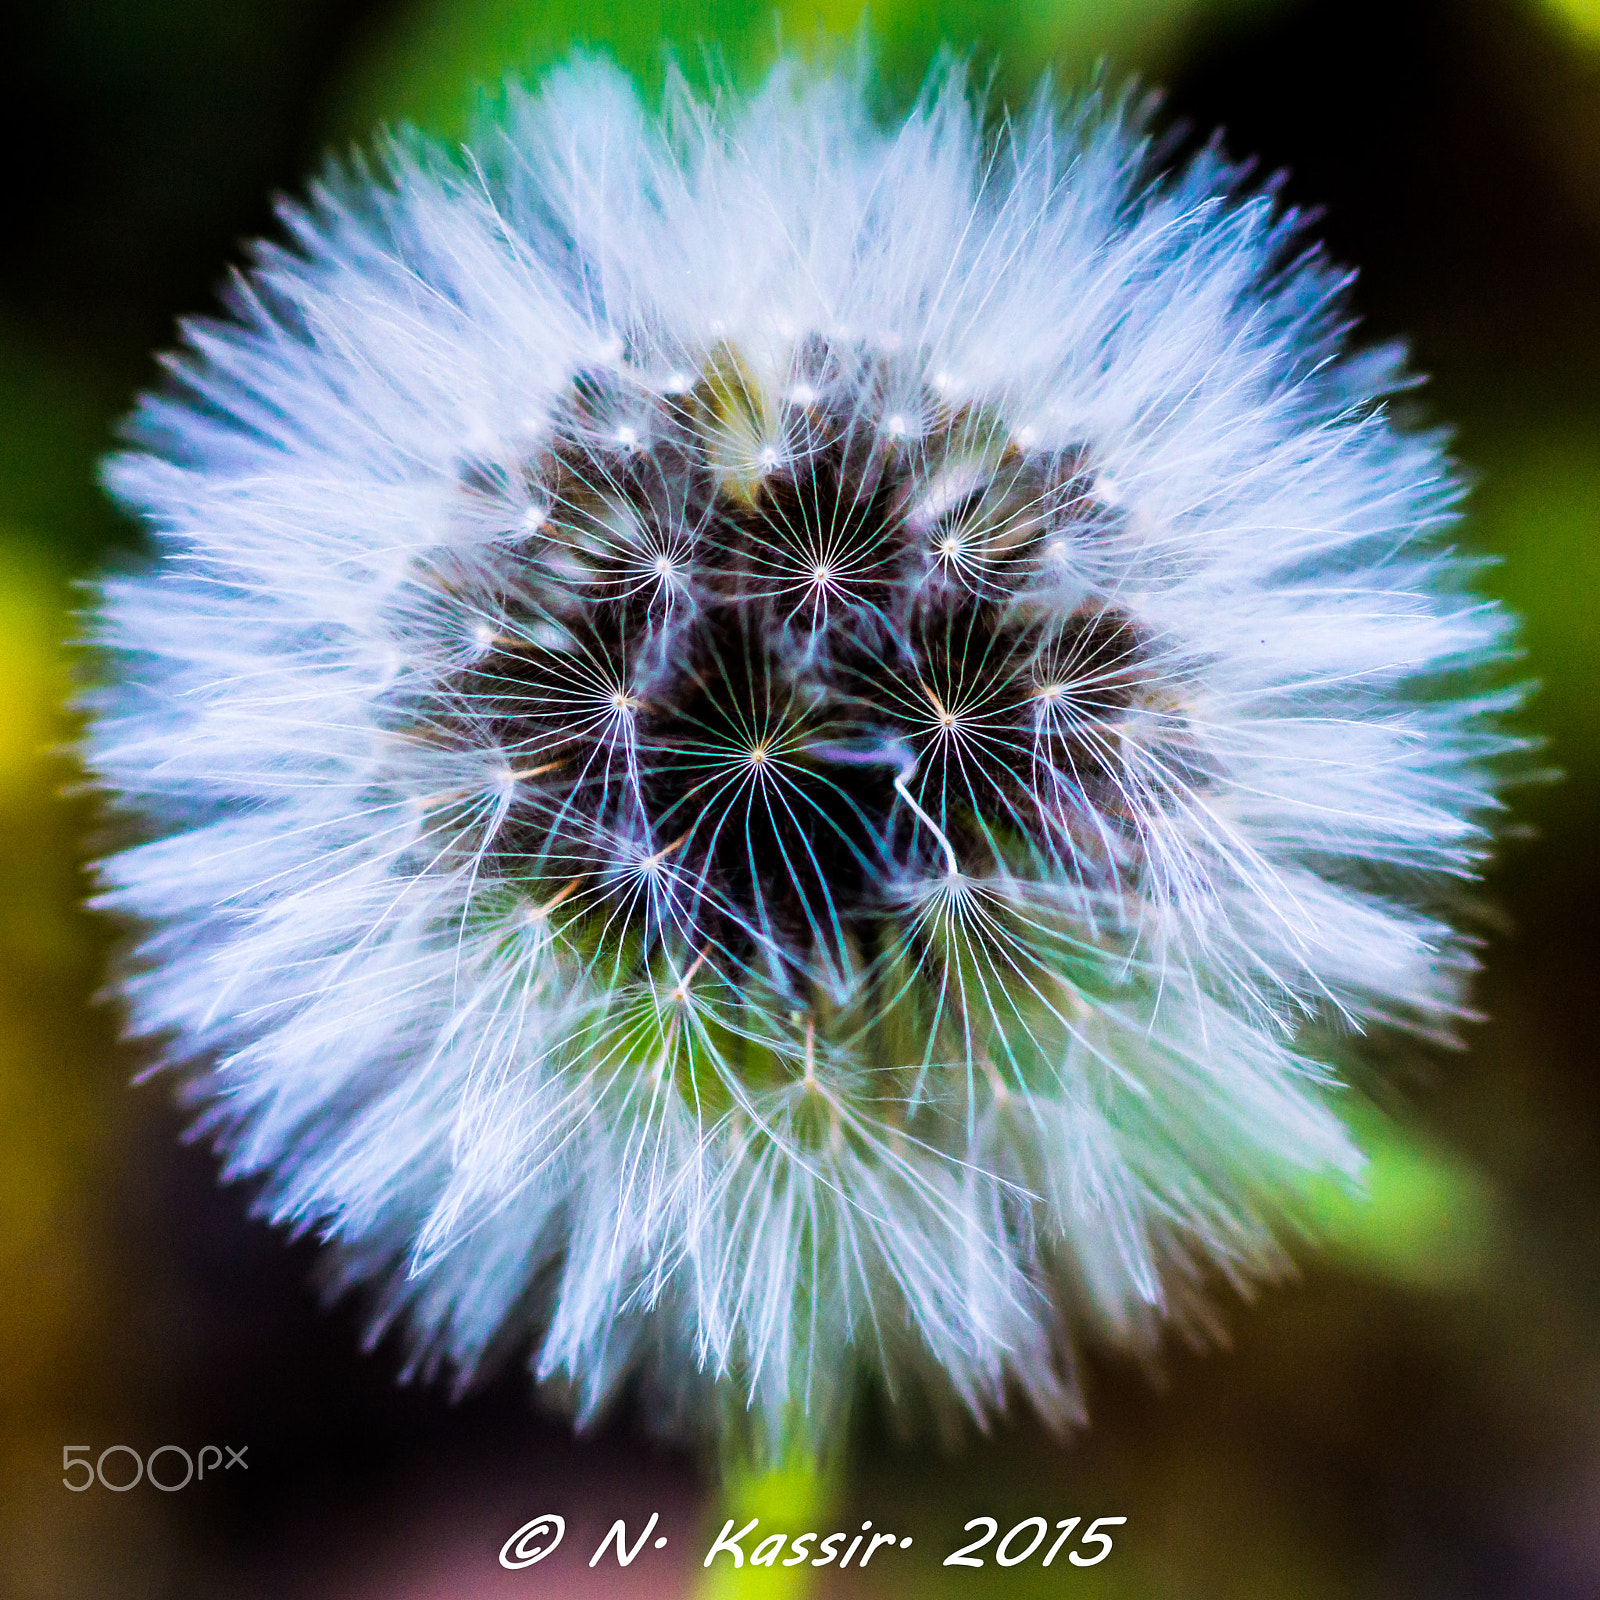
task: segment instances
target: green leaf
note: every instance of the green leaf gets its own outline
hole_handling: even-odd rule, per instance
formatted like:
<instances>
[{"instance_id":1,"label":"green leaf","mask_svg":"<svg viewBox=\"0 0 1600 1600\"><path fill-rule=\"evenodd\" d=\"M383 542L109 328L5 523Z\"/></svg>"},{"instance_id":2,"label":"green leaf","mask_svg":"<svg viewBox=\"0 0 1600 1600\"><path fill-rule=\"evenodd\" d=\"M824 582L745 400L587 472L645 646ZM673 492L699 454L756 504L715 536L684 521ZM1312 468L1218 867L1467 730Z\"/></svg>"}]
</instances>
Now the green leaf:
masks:
<instances>
[{"instance_id":1,"label":"green leaf","mask_svg":"<svg viewBox=\"0 0 1600 1600\"><path fill-rule=\"evenodd\" d=\"M1496 1195L1485 1177L1460 1158L1367 1111L1345 1110L1344 1115L1369 1160L1361 1182L1354 1186L1334 1176L1318 1176L1303 1182L1301 1196L1308 1228L1337 1260L1362 1274L1418 1290L1459 1290L1483 1281L1499 1249L1500 1225Z\"/></svg>"},{"instance_id":2,"label":"green leaf","mask_svg":"<svg viewBox=\"0 0 1600 1600\"><path fill-rule=\"evenodd\" d=\"M783 0L640 0L598 5L590 0L418 0L360 57L334 104L333 131L343 137L364 137L372 124L410 121L445 139L463 137L486 90L492 94L511 76L530 79L577 48L609 55L653 93L660 86L669 57L696 73L708 54L713 70L749 84L782 50L827 51L862 36L870 38L885 81L901 101L914 92L943 46L974 57L980 79L991 61L998 65L997 91L1011 105L1025 99L1040 71L1053 65L1067 81L1082 81L1105 56L1115 72L1166 67L1206 28L1220 20L1263 12L1291 0L1049 0L1028 7L1001 0Z\"/></svg>"}]
</instances>

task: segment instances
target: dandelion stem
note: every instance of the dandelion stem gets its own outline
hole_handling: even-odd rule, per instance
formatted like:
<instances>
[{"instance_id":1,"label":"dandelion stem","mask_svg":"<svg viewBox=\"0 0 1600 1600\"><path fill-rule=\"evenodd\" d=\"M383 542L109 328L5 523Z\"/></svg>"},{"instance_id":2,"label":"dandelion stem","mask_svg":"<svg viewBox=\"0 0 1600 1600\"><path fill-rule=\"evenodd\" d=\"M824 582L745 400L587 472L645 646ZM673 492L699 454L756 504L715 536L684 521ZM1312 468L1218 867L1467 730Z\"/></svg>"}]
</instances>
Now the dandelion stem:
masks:
<instances>
[{"instance_id":1,"label":"dandelion stem","mask_svg":"<svg viewBox=\"0 0 1600 1600\"><path fill-rule=\"evenodd\" d=\"M818 1579L809 1561L786 1567L782 1563L793 1551L792 1541L807 1531L824 1530L841 1497L843 1474L835 1457L823 1458L802 1409L791 1405L783 1437L770 1457L756 1453L744 1428L732 1427L724 1434L720 1481L705 1545L707 1550L726 1523L732 1521L731 1536L755 1519L756 1525L742 1542L746 1561L738 1567L726 1552L715 1557L712 1566L697 1573L696 1600L799 1600L815 1592ZM753 1566L749 1557L764 1541L779 1533L788 1536L772 1565Z\"/></svg>"}]
</instances>

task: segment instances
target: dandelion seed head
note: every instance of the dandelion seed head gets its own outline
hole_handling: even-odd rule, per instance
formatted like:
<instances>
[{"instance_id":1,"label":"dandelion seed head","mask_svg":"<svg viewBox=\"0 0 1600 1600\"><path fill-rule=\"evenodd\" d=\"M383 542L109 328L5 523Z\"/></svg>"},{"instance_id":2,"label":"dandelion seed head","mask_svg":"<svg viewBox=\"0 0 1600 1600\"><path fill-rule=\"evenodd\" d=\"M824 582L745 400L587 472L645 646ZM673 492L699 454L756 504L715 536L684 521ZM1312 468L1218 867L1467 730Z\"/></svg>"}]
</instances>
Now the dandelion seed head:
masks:
<instances>
[{"instance_id":1,"label":"dandelion seed head","mask_svg":"<svg viewBox=\"0 0 1600 1600\"><path fill-rule=\"evenodd\" d=\"M1077 1419L1072 1337L1149 1347L1166 1320L1199 1324L1199 1281L1272 1274L1288 1174L1357 1170L1312 1025L1449 1030L1469 960L1439 891L1483 859L1509 700L1462 685L1505 650L1506 619L1473 597L1442 539L1460 491L1435 437L1396 429L1381 402L1407 379L1394 351L1347 353L1337 278L1214 151L1156 178L1130 100L1037 105L990 139L957 74L896 128L873 125L858 82L784 67L749 101L701 105L679 84L658 124L616 75L586 65L513 102L466 169L414 144L386 148L375 172L331 177L233 296L228 323L194 328L172 391L146 399L108 481L162 548L149 574L105 583L97 630L118 675L96 698L88 761L148 837L101 862L102 900L148 929L121 985L134 1022L192 1074L232 1176L255 1175L273 1216L327 1232L339 1283L377 1285L379 1326L406 1324L420 1369L471 1374L516 1339L586 1418L642 1370L665 1418L714 1417L730 1392L767 1426L833 1426L856 1371L983 1416L1019 1393L1056 1425Z\"/></svg>"}]
</instances>

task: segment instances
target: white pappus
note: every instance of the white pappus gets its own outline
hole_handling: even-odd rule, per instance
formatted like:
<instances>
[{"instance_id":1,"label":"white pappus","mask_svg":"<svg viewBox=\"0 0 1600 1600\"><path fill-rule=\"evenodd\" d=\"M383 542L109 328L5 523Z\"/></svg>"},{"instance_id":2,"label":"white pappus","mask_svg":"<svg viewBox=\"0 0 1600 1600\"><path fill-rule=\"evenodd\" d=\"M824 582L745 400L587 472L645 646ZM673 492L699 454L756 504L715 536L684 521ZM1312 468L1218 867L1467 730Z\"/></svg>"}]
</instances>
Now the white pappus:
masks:
<instances>
[{"instance_id":1,"label":"white pappus","mask_svg":"<svg viewBox=\"0 0 1600 1600\"><path fill-rule=\"evenodd\" d=\"M535 1370L587 1417L638 1373L668 1422L749 1409L766 1435L831 1428L855 1374L984 1418L1018 1391L1058 1426L1079 1415L1071 1347L1082 1334L1147 1349L1164 1320L1202 1320L1207 1279L1268 1276L1302 1175L1361 1168L1339 1116L1328 1040L1373 1024L1448 1033L1471 959L1439 908L1484 856L1505 703L1473 675L1507 651L1507 619L1469 593L1467 564L1443 543L1460 491L1438 437L1396 426L1384 402L1407 382L1398 351L1348 352L1343 280L1303 243L1299 222L1211 150L1163 174L1133 103L1094 95L1063 111L1046 95L992 136L958 72L943 75L897 128L873 122L863 77L780 66L754 96L705 102L677 83L655 119L613 70L580 63L455 153L410 137L325 180L230 288L226 320L190 322L166 392L143 400L108 482L160 548L152 570L102 584L87 762L143 835L100 863L101 901L143 928L119 984L134 1026L182 1069L230 1177L256 1179L265 1213L330 1241L338 1282L379 1285L378 1329L403 1321L421 1367L470 1378L488 1357L531 1342Z\"/></svg>"}]
</instances>

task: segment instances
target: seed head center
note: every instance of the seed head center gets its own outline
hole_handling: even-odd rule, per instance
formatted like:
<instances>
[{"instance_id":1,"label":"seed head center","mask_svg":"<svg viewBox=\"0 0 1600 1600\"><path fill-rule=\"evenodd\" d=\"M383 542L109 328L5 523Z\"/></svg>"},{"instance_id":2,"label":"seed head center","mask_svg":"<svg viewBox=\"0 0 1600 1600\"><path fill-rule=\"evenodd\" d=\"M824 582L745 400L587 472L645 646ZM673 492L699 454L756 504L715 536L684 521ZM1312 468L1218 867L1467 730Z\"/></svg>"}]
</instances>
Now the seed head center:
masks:
<instances>
[{"instance_id":1,"label":"seed head center","mask_svg":"<svg viewBox=\"0 0 1600 1600\"><path fill-rule=\"evenodd\" d=\"M1037 832L1078 872L1081 839L1114 831L1120 794L1110 777L1129 690L1106 697L1105 716L1063 717L1080 677L1127 667L1139 642L1117 613L1055 615L1057 568L1034 604L1028 574L1040 571L1056 505L1080 516L1089 478L1080 453L1031 454L978 409L959 409L927 388L876 413L892 373L856 349L807 345L795 360L808 368L769 397L735 354L703 375L712 401L676 404L622 372L588 374L575 386L552 444L527 460L519 516L541 536L471 608L459 650L464 694L485 707L499 749L561 753L561 776L518 790L536 772L507 757L491 766L494 871L520 878L530 862L573 861L595 886L570 912L586 939L636 916L645 943L705 939L729 972L767 971L786 984L818 962L832 970L880 947L905 885L934 878L950 896L985 874L1018 831ZM1104 794L1114 820L1081 827L1068 809L1097 806ZM674 371L667 393L698 395L696 376ZM1076 788L1036 778L1060 765L1078 776ZM931 770L914 783L920 750Z\"/></svg>"}]
</instances>

